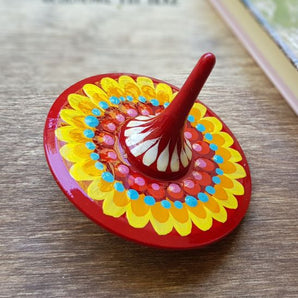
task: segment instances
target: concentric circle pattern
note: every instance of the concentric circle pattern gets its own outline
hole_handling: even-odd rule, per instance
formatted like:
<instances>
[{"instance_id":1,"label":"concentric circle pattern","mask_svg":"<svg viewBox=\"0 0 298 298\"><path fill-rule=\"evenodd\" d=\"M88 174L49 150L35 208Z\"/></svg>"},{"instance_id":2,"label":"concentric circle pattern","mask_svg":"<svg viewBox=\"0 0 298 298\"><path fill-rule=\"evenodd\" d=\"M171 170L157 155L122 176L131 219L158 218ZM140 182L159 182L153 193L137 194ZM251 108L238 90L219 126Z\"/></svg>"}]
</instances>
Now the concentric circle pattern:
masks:
<instances>
[{"instance_id":1,"label":"concentric circle pattern","mask_svg":"<svg viewBox=\"0 0 298 298\"><path fill-rule=\"evenodd\" d=\"M172 181L162 181L146 176L129 164L124 151L119 142L121 127L128 121L141 116L157 115L167 108L177 93L177 89L171 85L146 77L130 75L105 75L97 81L93 77L90 83L84 81L77 84L61 96L66 100L60 105L54 129L55 137L55 145L71 178L75 180L79 188L85 196L84 200L91 200L94 207L105 216L118 220L120 226L124 223L140 233L140 237L126 235L103 223L100 218L97 222L119 234L143 243L141 234L143 229L151 232L156 239L165 237L188 238L195 234L196 243L189 246L191 247L206 244L223 236L232 230L239 223L247 208L250 195L250 179L248 167L243 153L235 138L220 120L200 102L195 103L188 117L185 127L184 136L191 148L191 165L189 170L182 178ZM205 236L214 229L219 231L217 236L213 231L213 239ZM175 245L164 245L152 242L152 245L175 247ZM144 150L143 155L152 147L148 146ZM52 160L47 155L50 165Z\"/></svg>"}]
</instances>

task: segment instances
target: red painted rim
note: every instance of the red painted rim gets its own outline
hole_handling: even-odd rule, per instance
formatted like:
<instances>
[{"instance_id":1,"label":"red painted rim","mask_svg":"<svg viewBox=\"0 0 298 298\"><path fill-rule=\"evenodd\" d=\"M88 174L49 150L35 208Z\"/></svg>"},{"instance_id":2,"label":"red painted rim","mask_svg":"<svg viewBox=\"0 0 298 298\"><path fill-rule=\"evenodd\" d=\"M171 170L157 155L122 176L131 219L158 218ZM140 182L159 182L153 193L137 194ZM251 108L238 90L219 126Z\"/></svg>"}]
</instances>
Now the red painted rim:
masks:
<instances>
[{"instance_id":1,"label":"red painted rim","mask_svg":"<svg viewBox=\"0 0 298 298\"><path fill-rule=\"evenodd\" d=\"M82 212L93 221L108 230L120 236L138 243L159 248L174 249L188 249L202 247L224 238L236 228L246 213L250 201L251 191L251 180L249 168L246 158L243 151L238 142L227 126L223 122L223 127L222 131L229 133L235 142L231 147L239 151L242 157L242 161L238 163L244 167L247 177L238 180L244 186L245 194L241 196L235 196L238 201L238 207L236 210L226 209L228 217L226 223L221 223L214 220L212 227L207 231L201 231L193 224L191 235L185 236L181 236L173 229L171 233L163 236L158 235L153 229L150 223L143 228L139 229L130 226L124 215L118 218L103 214L100 204L91 200L77 183L70 175L59 152L58 140L56 139L55 130L58 126L59 115L60 111L67 102L67 97L70 93L74 93L81 89L85 84L98 82L104 77L109 77L117 80L121 75L126 75L130 76L134 79L142 75L122 73L114 73L110 74L103 74L90 77L76 83L67 89L56 99L49 112L46 121L44 131L44 145L45 155L50 169L57 183L70 201ZM176 92L180 89L159 79L151 78L154 83L165 83L172 87ZM220 118L207 107L207 111L208 115Z\"/></svg>"}]
</instances>

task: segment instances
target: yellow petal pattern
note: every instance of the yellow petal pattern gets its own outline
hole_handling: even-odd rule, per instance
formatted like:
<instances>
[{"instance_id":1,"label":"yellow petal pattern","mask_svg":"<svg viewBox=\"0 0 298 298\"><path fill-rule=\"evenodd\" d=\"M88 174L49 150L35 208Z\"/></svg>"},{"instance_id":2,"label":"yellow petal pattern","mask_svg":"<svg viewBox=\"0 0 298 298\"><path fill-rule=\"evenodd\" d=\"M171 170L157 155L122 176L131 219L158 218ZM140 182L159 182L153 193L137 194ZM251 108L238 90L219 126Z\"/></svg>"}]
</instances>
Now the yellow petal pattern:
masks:
<instances>
[{"instance_id":1,"label":"yellow petal pattern","mask_svg":"<svg viewBox=\"0 0 298 298\"><path fill-rule=\"evenodd\" d=\"M108 78L103 78L101 81L101 85L105 92L107 93L108 97L114 96L119 97L124 96L124 94L119 84L114 79Z\"/></svg>"},{"instance_id":2,"label":"yellow petal pattern","mask_svg":"<svg viewBox=\"0 0 298 298\"><path fill-rule=\"evenodd\" d=\"M102 206L104 214L117 218L123 215L127 210L127 206L122 207L117 205L114 200L115 195L115 191L109 191L111 192L107 192L107 194L104 198L103 207ZM122 192L121 195L123 195Z\"/></svg>"},{"instance_id":3,"label":"yellow petal pattern","mask_svg":"<svg viewBox=\"0 0 298 298\"><path fill-rule=\"evenodd\" d=\"M90 115L92 113L92 109L97 108L97 105L96 105L87 97L77 94L70 94L68 97L68 101L71 106L76 110L86 115Z\"/></svg>"},{"instance_id":4,"label":"yellow petal pattern","mask_svg":"<svg viewBox=\"0 0 298 298\"><path fill-rule=\"evenodd\" d=\"M196 206L190 206L185 202L177 204L168 199L167 208L157 201L153 204L146 204L145 194L140 193L138 199L130 199L127 190L117 190L116 185L117 181L108 182L102 178L103 173L108 171L105 165L96 168L97 160L91 159L91 153L95 152L85 145L93 139L84 135L86 129L91 136L95 133L96 129L87 125L84 118L91 115L95 108L100 110L103 115L107 106L117 106L110 100L112 96L124 99L130 96L134 102L138 102L140 96L144 96L147 100L157 99L160 105L171 102L177 93L168 85L164 83L154 84L150 78L144 77L139 77L135 80L127 75L122 75L117 80L107 77L101 79L100 84L87 84L83 85L83 91L86 96L74 93L68 96L68 101L71 108L61 109L60 116L64 122L55 132L57 139L65 143L60 147L60 153L63 158L72 164L69 170L71 177L85 186L88 196L94 201L103 201L102 207L104 214L117 218L124 216L130 225L135 228L142 228L151 224L157 235L168 235L173 229L182 237L190 234L194 225L202 231L208 231L212 226L214 220L223 223L227 220L227 209L237 209L238 201L236 197L244 194L244 186L237 180L246 177L246 173L244 169L239 163L242 159L241 153L231 147L234 142L232 137L227 133L222 131L223 125L220 120L214 117L206 117L207 108L201 102L196 102L193 106L190 113L194 119L192 124L195 128L199 124L205 129L201 132L205 141L216 146L216 152L223 160L218 164L223 173L219 178L219 184L214 184L214 194L207 194L207 200L203 202L198 199Z\"/></svg>"},{"instance_id":5,"label":"yellow petal pattern","mask_svg":"<svg viewBox=\"0 0 298 298\"><path fill-rule=\"evenodd\" d=\"M101 89L97 86L93 84L86 84L85 86L84 84L83 90L85 93L97 107L101 101L108 102L108 97L106 93Z\"/></svg>"},{"instance_id":6,"label":"yellow petal pattern","mask_svg":"<svg viewBox=\"0 0 298 298\"><path fill-rule=\"evenodd\" d=\"M133 227L137 228L141 228L145 227L148 223L150 219L150 210L149 206L144 203L144 195L142 195L136 200L132 200L130 205L128 206L126 214L128 221Z\"/></svg>"},{"instance_id":7,"label":"yellow petal pattern","mask_svg":"<svg viewBox=\"0 0 298 298\"><path fill-rule=\"evenodd\" d=\"M69 126L63 126L56 129L55 134L57 138L61 141L69 143L84 143L88 141L87 137L86 139L81 129L75 127Z\"/></svg>"},{"instance_id":8,"label":"yellow petal pattern","mask_svg":"<svg viewBox=\"0 0 298 298\"><path fill-rule=\"evenodd\" d=\"M60 149L60 153L64 159L68 160L68 161L76 163L77 162L88 160L91 150L88 150L85 145L86 144L80 143L69 143L71 144L66 144Z\"/></svg>"},{"instance_id":9,"label":"yellow petal pattern","mask_svg":"<svg viewBox=\"0 0 298 298\"><path fill-rule=\"evenodd\" d=\"M164 104L165 102L169 102L173 95L172 90L172 89L169 85L162 83L158 83L156 87L156 94L157 100L158 100L160 104Z\"/></svg>"},{"instance_id":10,"label":"yellow petal pattern","mask_svg":"<svg viewBox=\"0 0 298 298\"><path fill-rule=\"evenodd\" d=\"M64 109L60 111L60 116L65 122L74 127L80 128L81 129L87 127L84 121L85 115L82 113L75 110L69 109Z\"/></svg>"},{"instance_id":11,"label":"yellow petal pattern","mask_svg":"<svg viewBox=\"0 0 298 298\"><path fill-rule=\"evenodd\" d=\"M126 96L132 96L135 102L139 99L138 98L141 94L141 93L140 89L136 83L131 77L127 76L121 76L119 79L119 83L121 88L123 89Z\"/></svg>"},{"instance_id":12,"label":"yellow petal pattern","mask_svg":"<svg viewBox=\"0 0 298 298\"><path fill-rule=\"evenodd\" d=\"M205 106L198 102L195 102L195 103L192 108L190 112L190 116L191 115L195 118L194 125L197 125L202 118L203 118L206 113L207 110Z\"/></svg>"}]
</instances>

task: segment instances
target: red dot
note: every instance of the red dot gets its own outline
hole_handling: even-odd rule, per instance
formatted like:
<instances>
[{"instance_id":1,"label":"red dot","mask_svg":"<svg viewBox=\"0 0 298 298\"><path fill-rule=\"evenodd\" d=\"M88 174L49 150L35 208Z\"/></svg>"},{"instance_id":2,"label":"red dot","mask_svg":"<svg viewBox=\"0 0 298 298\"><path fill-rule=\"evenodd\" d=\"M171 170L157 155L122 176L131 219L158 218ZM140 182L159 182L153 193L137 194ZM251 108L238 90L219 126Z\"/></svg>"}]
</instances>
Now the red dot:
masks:
<instances>
[{"instance_id":1,"label":"red dot","mask_svg":"<svg viewBox=\"0 0 298 298\"><path fill-rule=\"evenodd\" d=\"M108 158L112 160L116 160L117 158L117 154L116 153L111 151L112 152L108 152Z\"/></svg>"},{"instance_id":2,"label":"red dot","mask_svg":"<svg viewBox=\"0 0 298 298\"><path fill-rule=\"evenodd\" d=\"M101 125L104 130L109 132L113 132L115 131L117 127L114 122L110 119L105 119L101 121Z\"/></svg>"},{"instance_id":3,"label":"red dot","mask_svg":"<svg viewBox=\"0 0 298 298\"><path fill-rule=\"evenodd\" d=\"M153 113L153 109L147 105L143 103L138 103L138 109L139 113L145 116L150 115L154 114Z\"/></svg>"},{"instance_id":4,"label":"red dot","mask_svg":"<svg viewBox=\"0 0 298 298\"><path fill-rule=\"evenodd\" d=\"M135 105L126 102L119 106L119 107L123 113L125 113L129 118L134 117L138 115L138 112L135 106Z\"/></svg>"},{"instance_id":5,"label":"red dot","mask_svg":"<svg viewBox=\"0 0 298 298\"><path fill-rule=\"evenodd\" d=\"M148 189L147 190L149 195L150 195L156 199L161 199L165 198L165 191L162 185L161 185L157 183L153 183L148 185Z\"/></svg>"},{"instance_id":6,"label":"red dot","mask_svg":"<svg viewBox=\"0 0 298 298\"><path fill-rule=\"evenodd\" d=\"M123 123L125 121L125 117L121 114L116 115L116 118L115 118L119 123Z\"/></svg>"},{"instance_id":7,"label":"red dot","mask_svg":"<svg viewBox=\"0 0 298 298\"><path fill-rule=\"evenodd\" d=\"M200 192L201 188L198 182L192 179L185 179L183 182L183 189L187 194L195 196L196 195Z\"/></svg>"},{"instance_id":8,"label":"red dot","mask_svg":"<svg viewBox=\"0 0 298 298\"><path fill-rule=\"evenodd\" d=\"M200 135L198 131L195 128L191 127L187 127L184 132L184 134L185 138L186 138L191 141L194 142L194 141L198 141Z\"/></svg>"},{"instance_id":9,"label":"red dot","mask_svg":"<svg viewBox=\"0 0 298 298\"><path fill-rule=\"evenodd\" d=\"M195 162L195 168L200 170L201 169L205 170L203 171L211 172L215 169L216 165L214 162L208 159L204 158L198 158Z\"/></svg>"},{"instance_id":10,"label":"red dot","mask_svg":"<svg viewBox=\"0 0 298 298\"><path fill-rule=\"evenodd\" d=\"M205 186L210 185L211 183L211 177L208 173L200 171L193 171L192 174L194 178L200 185Z\"/></svg>"},{"instance_id":11,"label":"red dot","mask_svg":"<svg viewBox=\"0 0 298 298\"><path fill-rule=\"evenodd\" d=\"M185 138L190 139L192 138L192 136L191 132L187 131L185 131L184 134Z\"/></svg>"},{"instance_id":12,"label":"red dot","mask_svg":"<svg viewBox=\"0 0 298 298\"><path fill-rule=\"evenodd\" d=\"M152 183L151 185L152 189L156 190L157 192L160 188L160 185L156 183Z\"/></svg>"},{"instance_id":13,"label":"red dot","mask_svg":"<svg viewBox=\"0 0 298 298\"><path fill-rule=\"evenodd\" d=\"M135 183L140 186L144 186L145 184L146 183L144 178L140 177L136 177L135 179Z\"/></svg>"},{"instance_id":14,"label":"red dot","mask_svg":"<svg viewBox=\"0 0 298 298\"><path fill-rule=\"evenodd\" d=\"M146 190L147 188L147 184L145 179L137 174L130 174L128 178L128 183L130 187L140 192L142 192Z\"/></svg>"},{"instance_id":15,"label":"red dot","mask_svg":"<svg viewBox=\"0 0 298 298\"><path fill-rule=\"evenodd\" d=\"M116 153L113 149L106 148L102 148L104 149L101 149L99 153L100 155L101 160L109 162L109 161L113 161L117 160L117 156L118 157Z\"/></svg>"},{"instance_id":16,"label":"red dot","mask_svg":"<svg viewBox=\"0 0 298 298\"><path fill-rule=\"evenodd\" d=\"M193 149L201 155L205 155L209 153L210 151L209 144L205 142L201 141L198 141L196 142L192 145Z\"/></svg>"},{"instance_id":17,"label":"red dot","mask_svg":"<svg viewBox=\"0 0 298 298\"><path fill-rule=\"evenodd\" d=\"M182 199L184 193L183 192L183 191L179 185L175 183L171 183L167 188L167 192L169 196L175 199Z\"/></svg>"},{"instance_id":18,"label":"red dot","mask_svg":"<svg viewBox=\"0 0 298 298\"><path fill-rule=\"evenodd\" d=\"M120 178L127 177L127 176L129 173L129 169L126 165L122 164L119 164L115 166L115 172L116 178Z\"/></svg>"},{"instance_id":19,"label":"red dot","mask_svg":"<svg viewBox=\"0 0 298 298\"><path fill-rule=\"evenodd\" d=\"M133 109L128 109L127 112L128 116L132 117L136 117L138 114L137 110Z\"/></svg>"},{"instance_id":20,"label":"red dot","mask_svg":"<svg viewBox=\"0 0 298 298\"><path fill-rule=\"evenodd\" d=\"M113 121L114 120L117 123L123 123L125 120L126 119L124 114L118 111L120 110L113 108L112 109L109 114L109 115Z\"/></svg>"},{"instance_id":21,"label":"red dot","mask_svg":"<svg viewBox=\"0 0 298 298\"><path fill-rule=\"evenodd\" d=\"M112 147L114 145L115 141L115 139L113 135L106 132L101 132L98 134L97 141L101 144L99 145L103 145L105 147Z\"/></svg>"}]
</instances>

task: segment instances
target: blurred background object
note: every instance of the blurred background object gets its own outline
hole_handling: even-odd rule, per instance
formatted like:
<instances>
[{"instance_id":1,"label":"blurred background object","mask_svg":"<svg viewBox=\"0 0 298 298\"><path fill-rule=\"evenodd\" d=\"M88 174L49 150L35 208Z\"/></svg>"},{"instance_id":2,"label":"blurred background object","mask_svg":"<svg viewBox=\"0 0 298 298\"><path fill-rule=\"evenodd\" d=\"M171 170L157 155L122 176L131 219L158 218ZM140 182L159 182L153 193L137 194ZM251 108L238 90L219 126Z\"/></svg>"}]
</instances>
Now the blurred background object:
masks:
<instances>
[{"instance_id":1,"label":"blurred background object","mask_svg":"<svg viewBox=\"0 0 298 298\"><path fill-rule=\"evenodd\" d=\"M298 1L294 0L210 0L210 1L253 57L261 67L269 78L281 93L296 113L298 115L298 17Z\"/></svg>"}]
</instances>

